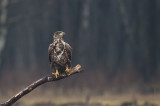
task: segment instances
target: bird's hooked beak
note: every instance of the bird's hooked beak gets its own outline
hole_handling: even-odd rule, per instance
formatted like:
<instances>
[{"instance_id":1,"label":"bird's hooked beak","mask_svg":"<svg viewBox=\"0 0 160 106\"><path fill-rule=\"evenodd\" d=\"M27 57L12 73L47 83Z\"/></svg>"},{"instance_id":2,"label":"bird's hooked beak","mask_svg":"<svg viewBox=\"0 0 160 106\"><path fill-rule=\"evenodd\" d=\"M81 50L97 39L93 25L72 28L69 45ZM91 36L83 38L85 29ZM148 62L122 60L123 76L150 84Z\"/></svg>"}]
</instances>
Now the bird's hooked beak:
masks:
<instances>
[{"instance_id":1,"label":"bird's hooked beak","mask_svg":"<svg viewBox=\"0 0 160 106\"><path fill-rule=\"evenodd\" d=\"M65 34L65 32L62 32L59 34L62 38Z\"/></svg>"}]
</instances>

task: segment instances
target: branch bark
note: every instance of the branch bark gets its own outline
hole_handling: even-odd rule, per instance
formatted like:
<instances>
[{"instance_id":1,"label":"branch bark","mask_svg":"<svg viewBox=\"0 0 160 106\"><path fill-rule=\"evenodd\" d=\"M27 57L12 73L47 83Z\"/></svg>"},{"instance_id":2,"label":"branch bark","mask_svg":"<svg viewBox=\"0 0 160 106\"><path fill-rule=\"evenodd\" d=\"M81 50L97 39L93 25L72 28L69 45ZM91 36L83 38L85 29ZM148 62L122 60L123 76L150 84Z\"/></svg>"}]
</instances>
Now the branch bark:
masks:
<instances>
[{"instance_id":1,"label":"branch bark","mask_svg":"<svg viewBox=\"0 0 160 106\"><path fill-rule=\"evenodd\" d=\"M30 85L18 93L14 96L9 99L9 100L4 103L1 104L1 106L10 106L20 99L22 97L30 92L39 86L45 83L59 80L70 76L71 75L84 71L85 70L81 69L81 65L78 64L78 65L72 68L72 70L71 68L69 72L66 73L68 74L63 74L57 77L57 78L53 75L49 75L39 79L40 80L38 80L34 82Z\"/></svg>"}]
</instances>

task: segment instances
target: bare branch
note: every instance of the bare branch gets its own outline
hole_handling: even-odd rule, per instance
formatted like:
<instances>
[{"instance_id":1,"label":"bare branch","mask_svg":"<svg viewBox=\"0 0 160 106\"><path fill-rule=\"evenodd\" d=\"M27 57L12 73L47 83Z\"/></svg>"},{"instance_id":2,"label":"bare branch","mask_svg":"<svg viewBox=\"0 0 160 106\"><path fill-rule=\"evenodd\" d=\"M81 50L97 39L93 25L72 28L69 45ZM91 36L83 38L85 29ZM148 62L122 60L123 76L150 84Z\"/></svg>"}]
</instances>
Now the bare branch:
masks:
<instances>
[{"instance_id":1,"label":"bare branch","mask_svg":"<svg viewBox=\"0 0 160 106\"><path fill-rule=\"evenodd\" d=\"M57 78L53 75L49 75L42 78L34 82L30 85L18 93L7 101L4 103L0 105L2 106L9 106L13 104L22 97L30 92L39 86L43 84L48 82L55 81L62 79L74 74L84 71L85 70L81 69L81 65L78 65L76 66L71 69L70 70L67 74L64 74L57 77Z\"/></svg>"}]
</instances>

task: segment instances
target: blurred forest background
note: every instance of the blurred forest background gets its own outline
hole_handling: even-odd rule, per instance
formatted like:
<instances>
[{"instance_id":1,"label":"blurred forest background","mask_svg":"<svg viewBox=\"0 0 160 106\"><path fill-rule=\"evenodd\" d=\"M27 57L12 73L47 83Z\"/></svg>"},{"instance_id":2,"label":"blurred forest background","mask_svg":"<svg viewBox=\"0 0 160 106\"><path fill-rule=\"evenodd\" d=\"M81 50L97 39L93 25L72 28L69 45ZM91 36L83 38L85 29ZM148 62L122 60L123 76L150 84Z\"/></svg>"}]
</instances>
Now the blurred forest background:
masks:
<instances>
[{"instance_id":1,"label":"blurred forest background","mask_svg":"<svg viewBox=\"0 0 160 106\"><path fill-rule=\"evenodd\" d=\"M61 30L67 33L66 34L63 39L73 47L73 58L72 62L73 66L80 63L84 68L86 72L52 84L46 85L47 87L56 88L61 88L64 90L70 90L77 89L77 91L82 91L87 88L89 93L90 91L96 92L99 94L109 91L113 91L118 93L130 91L130 90L137 91L144 94L149 93L159 93L160 89L160 10L160 0L0 0L0 85L0 89L2 94L7 92L7 88L10 90L14 88L18 89L17 91L23 88L35 80L45 75L50 74L53 70L50 69L48 57L48 47L51 42L52 44L52 36L55 31Z\"/></svg>"}]
</instances>

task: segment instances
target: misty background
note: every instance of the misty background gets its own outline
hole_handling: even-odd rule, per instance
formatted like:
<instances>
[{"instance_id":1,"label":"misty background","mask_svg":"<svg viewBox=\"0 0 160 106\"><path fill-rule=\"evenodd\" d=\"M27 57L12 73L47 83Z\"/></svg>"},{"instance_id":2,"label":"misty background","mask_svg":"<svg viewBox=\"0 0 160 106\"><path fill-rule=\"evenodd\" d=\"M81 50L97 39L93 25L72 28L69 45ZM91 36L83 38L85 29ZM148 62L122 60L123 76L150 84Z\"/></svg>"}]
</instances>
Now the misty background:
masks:
<instances>
[{"instance_id":1,"label":"misty background","mask_svg":"<svg viewBox=\"0 0 160 106\"><path fill-rule=\"evenodd\" d=\"M48 57L48 45L53 42L53 33L60 30L65 32L64 40L72 46L73 50L72 67L79 63L86 71L84 72L58 82L53 85L61 88L70 90L72 88L80 90L86 89L91 90L94 92L102 93L105 91L115 90L115 92L125 92L129 90L135 90L141 93L158 93L160 88L159 84L160 80L160 9L160 0L0 0L0 85L0 89L6 90L6 88L11 89L22 85L21 89L39 78L49 74L54 71L50 69ZM48 86L49 87L53 87L51 83Z\"/></svg>"}]
</instances>

